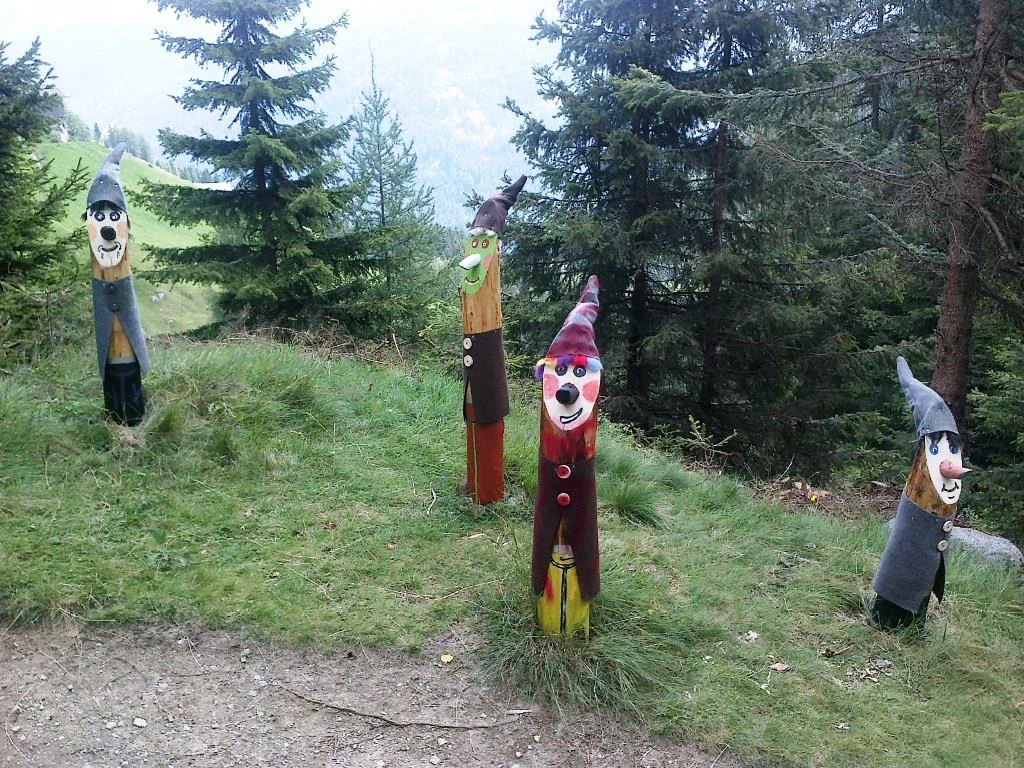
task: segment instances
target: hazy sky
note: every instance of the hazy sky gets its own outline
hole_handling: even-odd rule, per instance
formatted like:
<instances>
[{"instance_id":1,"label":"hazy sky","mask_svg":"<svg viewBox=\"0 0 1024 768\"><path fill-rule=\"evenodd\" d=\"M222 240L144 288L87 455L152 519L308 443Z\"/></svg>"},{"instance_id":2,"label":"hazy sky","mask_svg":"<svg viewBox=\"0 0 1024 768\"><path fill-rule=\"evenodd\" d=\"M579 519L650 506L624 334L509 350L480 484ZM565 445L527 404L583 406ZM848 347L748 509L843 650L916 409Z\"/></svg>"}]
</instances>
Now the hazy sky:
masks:
<instances>
[{"instance_id":1,"label":"hazy sky","mask_svg":"<svg viewBox=\"0 0 1024 768\"><path fill-rule=\"evenodd\" d=\"M474 67L504 69L513 98L528 103L534 96L530 67L552 61L553 46L529 41L531 25L539 11L556 18L555 0L425 0L313 0L303 17L316 26L347 12L350 26L338 32L333 52L327 45L321 51L337 55L336 91L352 91L349 100L354 106L359 91L369 80L371 46L374 52L378 81L385 92L400 91L403 81L433 82L439 90L477 82ZM186 80L198 72L189 62L178 60L152 40L156 29L175 34L203 34L203 27L143 0L105 0L96 3L79 0L39 0L5 3L0 41L9 42L8 58L20 54L37 35L42 41L42 57L54 67L57 83L71 109L89 123L112 121L149 132L153 117L171 115L169 94L180 94ZM476 94L475 106L487 116L499 113L498 93L491 100ZM179 128L191 127L199 117L181 115Z\"/></svg>"},{"instance_id":2,"label":"hazy sky","mask_svg":"<svg viewBox=\"0 0 1024 768\"><path fill-rule=\"evenodd\" d=\"M501 105L507 95L538 116L550 115L551 107L537 97L532 68L554 61L555 46L530 40L534 19L542 10L548 18L557 18L557 0L314 0L302 15L312 26L321 25L347 11L349 24L338 32L334 46L322 46L316 62L333 53L338 67L330 90L318 104L332 122L345 118L356 110L361 92L369 86L372 49L378 87L386 94L420 157L420 170L429 184L445 183L431 174L441 173L452 157L470 157L478 167L463 189L449 190L449 197L487 188L484 181L507 171L514 177L526 170L508 141L519 123ZM157 150L156 133L162 127L193 134L201 127L223 136L225 132L208 112L183 112L170 97L181 94L190 77L220 78L219 69L202 70L166 51L153 38L156 29L175 35L214 37L217 29L162 11L146 0L32 0L4 3L0 40L8 43L7 58L17 57L38 36L42 42L41 55L52 66L68 108L91 126L115 123L145 134ZM444 139L437 139L437 125L443 126ZM293 29L291 22L278 31Z\"/></svg>"}]
</instances>

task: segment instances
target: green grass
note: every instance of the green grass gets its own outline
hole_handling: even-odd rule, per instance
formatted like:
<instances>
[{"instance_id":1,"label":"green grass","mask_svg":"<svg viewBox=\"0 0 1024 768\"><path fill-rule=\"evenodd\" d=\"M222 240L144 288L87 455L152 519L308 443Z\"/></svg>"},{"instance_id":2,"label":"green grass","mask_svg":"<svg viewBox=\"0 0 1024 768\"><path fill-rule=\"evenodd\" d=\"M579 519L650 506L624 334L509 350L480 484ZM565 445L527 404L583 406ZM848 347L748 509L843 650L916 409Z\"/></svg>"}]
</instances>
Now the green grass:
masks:
<instances>
[{"instance_id":1,"label":"green grass","mask_svg":"<svg viewBox=\"0 0 1024 768\"><path fill-rule=\"evenodd\" d=\"M794 513L754 499L742 484L695 473L650 450L638 450L626 433L604 422L599 435L599 488L603 590L594 603L589 643L540 637L534 627L528 573L539 404L518 396L506 427L509 501L483 509L466 502L461 485L465 466L460 383L422 365L414 369L312 357L289 347L253 340L199 344L167 339L153 345L154 368L145 381L150 407L142 426L121 430L99 418L101 397L89 349L65 351L0 382L0 617L21 624L69 616L79 621L192 621L327 647L355 643L417 651L457 622L468 622L483 635L482 666L489 676L564 708L599 707L629 713L659 730L732 751L751 765L894 766L1010 766L1024 763L1024 615L1020 573L985 566L963 553L950 558L946 601L931 606L925 629L886 635L865 623L864 605L885 539L884 525ZM639 520L626 509L654 509L656 521Z\"/></svg>"},{"instance_id":2,"label":"green grass","mask_svg":"<svg viewBox=\"0 0 1024 768\"><path fill-rule=\"evenodd\" d=\"M200 244L203 229L194 227L174 227L162 221L147 209L133 203L131 194L140 189L142 179L163 183L187 183L163 170L127 154L121 161L121 183L127 194L133 241L130 251L143 326L149 335L186 331L207 324L213 320L212 304L215 294L211 289L188 284L169 285L152 283L143 276L147 267L151 266L146 244L168 247L183 247ZM93 142L43 143L36 149L42 157L52 161L52 172L59 177L67 175L80 160L90 174L89 181L69 206L64 219L54 225L55 232L61 235L69 234L82 225L88 187L110 152L108 148ZM81 258L84 265L89 259L88 239L83 233L81 239Z\"/></svg>"}]
</instances>

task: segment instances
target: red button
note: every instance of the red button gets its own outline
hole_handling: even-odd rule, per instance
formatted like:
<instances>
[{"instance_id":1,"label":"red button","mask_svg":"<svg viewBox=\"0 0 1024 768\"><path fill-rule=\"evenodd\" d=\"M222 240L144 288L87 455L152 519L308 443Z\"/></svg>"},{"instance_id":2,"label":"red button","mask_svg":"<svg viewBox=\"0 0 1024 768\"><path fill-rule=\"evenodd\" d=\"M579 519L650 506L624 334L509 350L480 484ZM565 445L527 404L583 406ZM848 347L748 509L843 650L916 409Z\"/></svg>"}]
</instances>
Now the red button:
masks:
<instances>
[{"instance_id":1,"label":"red button","mask_svg":"<svg viewBox=\"0 0 1024 768\"><path fill-rule=\"evenodd\" d=\"M564 480L569 478L571 474L571 469L568 465L562 464L564 465L559 465L556 469L556 473L557 477Z\"/></svg>"},{"instance_id":2,"label":"red button","mask_svg":"<svg viewBox=\"0 0 1024 768\"><path fill-rule=\"evenodd\" d=\"M568 493L563 493L558 494L556 501L559 505L564 507L570 505L570 497Z\"/></svg>"}]
</instances>

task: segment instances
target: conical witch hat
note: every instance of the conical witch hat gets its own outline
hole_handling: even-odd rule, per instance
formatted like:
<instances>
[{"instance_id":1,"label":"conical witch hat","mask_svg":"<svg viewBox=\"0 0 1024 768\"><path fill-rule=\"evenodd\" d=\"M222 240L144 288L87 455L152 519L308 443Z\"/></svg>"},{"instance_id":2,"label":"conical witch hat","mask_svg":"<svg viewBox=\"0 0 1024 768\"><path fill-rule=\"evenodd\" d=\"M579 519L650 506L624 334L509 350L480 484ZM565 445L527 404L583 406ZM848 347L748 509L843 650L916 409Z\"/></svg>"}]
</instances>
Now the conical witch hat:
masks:
<instances>
[{"instance_id":1,"label":"conical witch hat","mask_svg":"<svg viewBox=\"0 0 1024 768\"><path fill-rule=\"evenodd\" d=\"M948 432L959 435L955 420L949 408L940 396L932 389L915 378L905 358L900 355L897 359L897 371L900 385L903 390L915 420L917 438L933 433Z\"/></svg>"},{"instance_id":2,"label":"conical witch hat","mask_svg":"<svg viewBox=\"0 0 1024 768\"><path fill-rule=\"evenodd\" d=\"M105 202L115 206L126 213L127 207L120 181L120 164L121 158L126 148L125 144L121 143L109 154L89 189L87 197L87 208L91 209L95 205Z\"/></svg>"},{"instance_id":3,"label":"conical witch hat","mask_svg":"<svg viewBox=\"0 0 1024 768\"><path fill-rule=\"evenodd\" d=\"M591 275L578 303L567 316L561 328L553 340L547 352L547 358L560 358L568 356L583 356L599 360L599 353L596 347L593 323L596 319L599 309L598 297L599 281L597 275Z\"/></svg>"},{"instance_id":4,"label":"conical witch hat","mask_svg":"<svg viewBox=\"0 0 1024 768\"><path fill-rule=\"evenodd\" d=\"M470 225L470 229L482 228L490 230L500 235L505 229L507 213L516 200L529 177L523 175L500 193L488 199L482 203Z\"/></svg>"}]
</instances>

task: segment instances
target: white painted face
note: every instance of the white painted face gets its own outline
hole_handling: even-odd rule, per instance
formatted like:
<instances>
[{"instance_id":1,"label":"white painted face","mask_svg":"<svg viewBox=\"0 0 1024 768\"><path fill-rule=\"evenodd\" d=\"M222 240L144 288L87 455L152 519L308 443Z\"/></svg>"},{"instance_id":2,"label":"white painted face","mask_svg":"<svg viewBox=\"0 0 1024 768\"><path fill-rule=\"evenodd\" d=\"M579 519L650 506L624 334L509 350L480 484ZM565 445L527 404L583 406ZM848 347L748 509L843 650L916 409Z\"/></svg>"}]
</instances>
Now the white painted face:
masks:
<instances>
[{"instance_id":1,"label":"white painted face","mask_svg":"<svg viewBox=\"0 0 1024 768\"><path fill-rule=\"evenodd\" d=\"M121 262L125 255L129 234L128 218L126 213L115 206L107 203L100 203L87 211L86 222L92 253L101 267L107 268L115 266Z\"/></svg>"},{"instance_id":2,"label":"white painted face","mask_svg":"<svg viewBox=\"0 0 1024 768\"><path fill-rule=\"evenodd\" d=\"M561 364L545 363L543 375L543 403L551 421L561 429L569 431L586 423L594 409L600 388L601 371L588 369L585 365L578 365L579 360Z\"/></svg>"},{"instance_id":3,"label":"white painted face","mask_svg":"<svg viewBox=\"0 0 1024 768\"><path fill-rule=\"evenodd\" d=\"M941 501L948 505L957 504L961 491L961 478L968 470L963 467L961 451L958 437L947 432L926 435L924 439L928 472L934 487Z\"/></svg>"}]
</instances>

